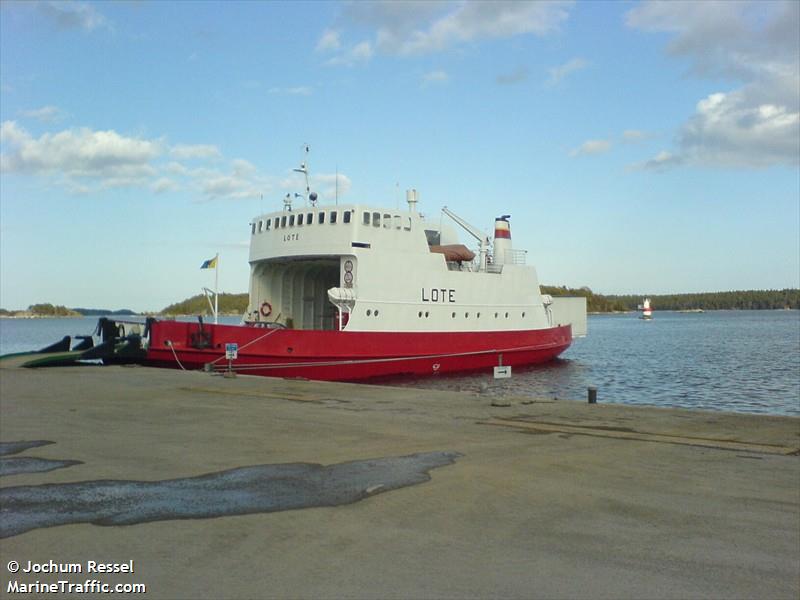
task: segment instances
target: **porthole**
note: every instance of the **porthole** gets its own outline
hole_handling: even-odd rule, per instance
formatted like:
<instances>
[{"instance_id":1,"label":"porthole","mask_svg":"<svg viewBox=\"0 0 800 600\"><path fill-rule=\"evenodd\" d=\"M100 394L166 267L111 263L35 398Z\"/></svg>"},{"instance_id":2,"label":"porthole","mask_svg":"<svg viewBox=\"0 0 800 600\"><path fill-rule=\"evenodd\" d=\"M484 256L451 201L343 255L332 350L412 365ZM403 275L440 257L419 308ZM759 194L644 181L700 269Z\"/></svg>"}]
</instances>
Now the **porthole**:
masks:
<instances>
[{"instance_id":1,"label":"porthole","mask_svg":"<svg viewBox=\"0 0 800 600\"><path fill-rule=\"evenodd\" d=\"M522 314L522 318L525 318L526 314L524 311Z\"/></svg>"},{"instance_id":2,"label":"porthole","mask_svg":"<svg viewBox=\"0 0 800 600\"><path fill-rule=\"evenodd\" d=\"M429 313L427 310L424 314L427 319L429 317Z\"/></svg>"},{"instance_id":3,"label":"porthole","mask_svg":"<svg viewBox=\"0 0 800 600\"><path fill-rule=\"evenodd\" d=\"M418 316L420 318L422 318L423 313L421 312L423 311L419 311Z\"/></svg>"},{"instance_id":4,"label":"porthole","mask_svg":"<svg viewBox=\"0 0 800 600\"><path fill-rule=\"evenodd\" d=\"M505 314L505 318L508 318L509 317L509 313L507 311Z\"/></svg>"},{"instance_id":5,"label":"porthole","mask_svg":"<svg viewBox=\"0 0 800 600\"><path fill-rule=\"evenodd\" d=\"M372 312L371 309L367 309L366 314L367 316L371 316Z\"/></svg>"},{"instance_id":6,"label":"porthole","mask_svg":"<svg viewBox=\"0 0 800 600\"><path fill-rule=\"evenodd\" d=\"M465 312L465 318L469 318L469 312Z\"/></svg>"},{"instance_id":7,"label":"porthole","mask_svg":"<svg viewBox=\"0 0 800 600\"><path fill-rule=\"evenodd\" d=\"M380 312L376 309L374 312L374 316L376 316L377 317L379 313Z\"/></svg>"},{"instance_id":8,"label":"porthole","mask_svg":"<svg viewBox=\"0 0 800 600\"><path fill-rule=\"evenodd\" d=\"M476 316L478 318L480 318L481 314L479 311Z\"/></svg>"},{"instance_id":9,"label":"porthole","mask_svg":"<svg viewBox=\"0 0 800 600\"><path fill-rule=\"evenodd\" d=\"M498 314L496 311L494 314L495 319L496 318L498 318Z\"/></svg>"},{"instance_id":10,"label":"porthole","mask_svg":"<svg viewBox=\"0 0 800 600\"><path fill-rule=\"evenodd\" d=\"M451 318L455 318L456 317L456 313L454 311L451 316L453 317Z\"/></svg>"}]
</instances>

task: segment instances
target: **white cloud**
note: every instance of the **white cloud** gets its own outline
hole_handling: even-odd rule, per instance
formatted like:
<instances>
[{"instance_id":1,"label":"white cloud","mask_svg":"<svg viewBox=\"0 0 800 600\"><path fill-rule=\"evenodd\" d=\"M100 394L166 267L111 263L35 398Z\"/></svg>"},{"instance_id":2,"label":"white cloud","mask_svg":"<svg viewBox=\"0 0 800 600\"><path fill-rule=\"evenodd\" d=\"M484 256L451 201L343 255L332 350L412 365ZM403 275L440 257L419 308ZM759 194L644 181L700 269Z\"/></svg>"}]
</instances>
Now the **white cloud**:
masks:
<instances>
[{"instance_id":1,"label":"white cloud","mask_svg":"<svg viewBox=\"0 0 800 600\"><path fill-rule=\"evenodd\" d=\"M447 12L418 28L399 27L390 22L385 22L378 30L378 44L380 49L392 54L409 55L425 54L440 51L461 43L486 39L504 38L527 34L544 35L557 29L568 16L567 7L572 3L560 2L474 1L450 3Z\"/></svg>"},{"instance_id":2,"label":"white cloud","mask_svg":"<svg viewBox=\"0 0 800 600\"><path fill-rule=\"evenodd\" d=\"M629 142L636 142L645 140L652 136L651 134L645 131L641 130L635 130L631 129L629 130L625 130L622 135L624 141Z\"/></svg>"},{"instance_id":3,"label":"white cloud","mask_svg":"<svg viewBox=\"0 0 800 600\"><path fill-rule=\"evenodd\" d=\"M610 141L606 140L587 140L577 148L570 152L570 156L594 155L604 153L609 151L612 145Z\"/></svg>"},{"instance_id":4,"label":"white cloud","mask_svg":"<svg viewBox=\"0 0 800 600\"><path fill-rule=\"evenodd\" d=\"M59 27L63 29L82 29L86 31L92 31L99 28L112 28L111 23L91 5L85 2L48 1L50 2L41 2L37 4L39 11Z\"/></svg>"},{"instance_id":5,"label":"white cloud","mask_svg":"<svg viewBox=\"0 0 800 600\"><path fill-rule=\"evenodd\" d=\"M683 162L682 158L674 155L668 151L661 151L652 159L631 166L635 170L662 170L679 165Z\"/></svg>"},{"instance_id":6,"label":"white cloud","mask_svg":"<svg viewBox=\"0 0 800 600\"><path fill-rule=\"evenodd\" d=\"M161 177L154 181L150 186L152 191L158 194L170 191L176 191L179 187L174 181L170 179L165 177Z\"/></svg>"},{"instance_id":7,"label":"white cloud","mask_svg":"<svg viewBox=\"0 0 800 600\"><path fill-rule=\"evenodd\" d=\"M316 46L316 51L335 51L340 49L341 45L340 38L340 34L338 31L330 29L325 29Z\"/></svg>"},{"instance_id":8,"label":"white cloud","mask_svg":"<svg viewBox=\"0 0 800 600\"><path fill-rule=\"evenodd\" d=\"M306 86L298 86L294 87L274 87L269 89L269 94L294 95L303 95L307 96L313 94L313 88Z\"/></svg>"},{"instance_id":9,"label":"white cloud","mask_svg":"<svg viewBox=\"0 0 800 600\"><path fill-rule=\"evenodd\" d=\"M238 176L244 176L252 174L256 172L257 168L253 164L246 160L242 159L234 159L231 164L234 174Z\"/></svg>"},{"instance_id":10,"label":"white cloud","mask_svg":"<svg viewBox=\"0 0 800 600\"><path fill-rule=\"evenodd\" d=\"M150 162L161 153L160 143L156 141L125 137L112 130L104 131L94 131L86 128L66 130L54 134L46 133L36 139L13 121L5 121L0 128L0 143L6 148L2 153L2 171L12 173L25 173L37 175L62 174L68 177L90 177L113 181L120 179L132 180L149 176L154 170Z\"/></svg>"},{"instance_id":11,"label":"white cloud","mask_svg":"<svg viewBox=\"0 0 800 600\"><path fill-rule=\"evenodd\" d=\"M585 60L581 58L573 58L565 63L549 69L549 77L546 83L547 86L552 87L558 86L564 79L573 73L587 67L589 63Z\"/></svg>"},{"instance_id":12,"label":"white cloud","mask_svg":"<svg viewBox=\"0 0 800 600\"><path fill-rule=\"evenodd\" d=\"M358 28L371 30L374 37L363 41L329 60L328 64L349 66L369 60L376 51L385 54L406 56L435 53L461 44L491 39L500 39L529 34L542 36L557 30L567 18L573 2L560 0L528 2L512 0L493 1L483 0L456 0L419 2L354 2L346 4L343 17ZM337 51L341 49L341 31L328 29L324 32L317 45L318 50Z\"/></svg>"},{"instance_id":13,"label":"white cloud","mask_svg":"<svg viewBox=\"0 0 800 600\"><path fill-rule=\"evenodd\" d=\"M221 156L220 150L214 145L202 144L204 145L198 145L176 144L170 150L170 155L179 159L206 159L217 158Z\"/></svg>"},{"instance_id":14,"label":"white cloud","mask_svg":"<svg viewBox=\"0 0 800 600\"><path fill-rule=\"evenodd\" d=\"M436 70L427 73L423 75L422 79L424 85L433 84L439 84L446 83L449 79L449 75L445 71L441 70Z\"/></svg>"},{"instance_id":15,"label":"white cloud","mask_svg":"<svg viewBox=\"0 0 800 600\"><path fill-rule=\"evenodd\" d=\"M681 126L676 139L677 147L670 161L651 160L640 165L649 168L680 165L695 165L734 168L800 164L800 35L800 2L644 2L627 13L626 21L629 26L647 31L671 33L673 37L667 48L668 53L691 60L691 72L694 76L734 79L741 83L740 87L712 94L698 102L695 113Z\"/></svg>"},{"instance_id":16,"label":"white cloud","mask_svg":"<svg viewBox=\"0 0 800 600\"><path fill-rule=\"evenodd\" d=\"M211 199L218 198L232 198L236 199L249 198L255 198L259 196L261 190L256 187L246 178L233 175L217 175L206 179L200 182L200 186L203 194Z\"/></svg>"},{"instance_id":17,"label":"white cloud","mask_svg":"<svg viewBox=\"0 0 800 600\"><path fill-rule=\"evenodd\" d=\"M772 165L800 165L800 111L792 111L785 106L770 104L758 104L750 100L746 89L727 94L721 93L712 94L698 103L695 115L690 118L680 131L678 142L682 161L697 165L721 167L764 167Z\"/></svg>"},{"instance_id":18,"label":"white cloud","mask_svg":"<svg viewBox=\"0 0 800 600\"><path fill-rule=\"evenodd\" d=\"M65 116L64 112L56 106L49 105L36 109L21 111L21 116L38 120L42 122L52 122L60 120Z\"/></svg>"},{"instance_id":19,"label":"white cloud","mask_svg":"<svg viewBox=\"0 0 800 600\"><path fill-rule=\"evenodd\" d=\"M13 120L0 124L0 173L38 177L75 195L83 195L121 187L139 188L153 194L160 194L178 191L191 192L208 200L255 198L290 191L302 191L305 187L305 181L296 173L285 179L263 173L250 161L240 158L225 162L217 146L178 144L168 146L160 139L151 140L129 137L113 131L97 131L86 128L64 130L35 137ZM344 174L312 174L311 185L323 200L333 201L338 181L339 196L346 195L352 184ZM216 158L212 164L204 163L192 169L174 158L190 159L201 158Z\"/></svg>"}]
</instances>

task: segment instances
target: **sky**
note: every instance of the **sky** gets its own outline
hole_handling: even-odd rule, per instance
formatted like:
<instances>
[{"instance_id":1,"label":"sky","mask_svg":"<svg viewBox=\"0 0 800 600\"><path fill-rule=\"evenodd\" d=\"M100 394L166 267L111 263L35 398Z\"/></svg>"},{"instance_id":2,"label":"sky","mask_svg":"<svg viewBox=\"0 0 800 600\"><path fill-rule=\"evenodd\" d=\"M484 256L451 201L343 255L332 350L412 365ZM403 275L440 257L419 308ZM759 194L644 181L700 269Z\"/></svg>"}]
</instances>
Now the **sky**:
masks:
<instances>
[{"instance_id":1,"label":"sky","mask_svg":"<svg viewBox=\"0 0 800 600\"><path fill-rule=\"evenodd\" d=\"M526 249L543 285L589 286L594 292L647 294L800 287L800 2L482 2L402 2L0 2L0 307L17 310L42 301L74 307L157 310L213 286L214 274L199 265L219 252L219 291L247 292L249 224L258 213L280 209L284 195L304 188L294 172L308 144L312 186L324 205L333 203L338 176L339 201L403 208L406 188L419 190L420 211L435 217L443 205L490 233L495 215L510 214L515 247Z\"/></svg>"}]
</instances>

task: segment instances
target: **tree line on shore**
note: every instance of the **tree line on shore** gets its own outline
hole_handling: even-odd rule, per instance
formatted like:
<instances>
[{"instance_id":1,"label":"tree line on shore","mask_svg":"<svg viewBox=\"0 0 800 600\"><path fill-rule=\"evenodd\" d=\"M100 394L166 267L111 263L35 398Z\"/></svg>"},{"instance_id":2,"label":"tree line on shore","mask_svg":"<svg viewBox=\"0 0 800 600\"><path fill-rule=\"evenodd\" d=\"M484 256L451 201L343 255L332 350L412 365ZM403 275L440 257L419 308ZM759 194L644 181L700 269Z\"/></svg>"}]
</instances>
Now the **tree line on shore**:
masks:
<instances>
[{"instance_id":1,"label":"tree line on shore","mask_svg":"<svg viewBox=\"0 0 800 600\"><path fill-rule=\"evenodd\" d=\"M746 290L738 291L650 295L607 295L595 294L587 287L576 289L563 286L541 286L542 292L555 296L583 296L587 298L587 311L592 312L624 312L637 310L644 297L648 297L653 308L657 310L758 310L781 309L800 309L800 289L764 290Z\"/></svg>"},{"instance_id":2,"label":"tree line on shore","mask_svg":"<svg viewBox=\"0 0 800 600\"><path fill-rule=\"evenodd\" d=\"M655 295L648 295L655 310L745 310L800 309L800 289L784 289L780 290L751 290L719 292ZM556 296L581 296L587 298L587 311L599 313L635 311L646 295L607 295L595 294L589 287L575 288L542 285L541 293ZM11 317L33 316L38 317L75 317L91 315L106 316L120 316L137 314L129 309L119 310L73 308L47 303L30 305L27 310L19 311L0 310L0 316ZM182 315L208 315L212 313L208 301L204 295L198 294L153 313L167 316ZM220 314L242 315L248 306L248 294L220 293L218 303Z\"/></svg>"}]
</instances>

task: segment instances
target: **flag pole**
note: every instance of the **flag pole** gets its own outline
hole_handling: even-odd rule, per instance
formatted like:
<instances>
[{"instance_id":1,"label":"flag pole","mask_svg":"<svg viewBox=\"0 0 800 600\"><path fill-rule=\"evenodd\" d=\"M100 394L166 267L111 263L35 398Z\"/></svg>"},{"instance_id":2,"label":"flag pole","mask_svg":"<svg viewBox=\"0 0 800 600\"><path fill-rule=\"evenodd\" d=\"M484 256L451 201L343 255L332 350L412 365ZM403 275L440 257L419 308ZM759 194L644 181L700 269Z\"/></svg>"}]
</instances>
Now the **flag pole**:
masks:
<instances>
[{"instance_id":1,"label":"flag pole","mask_svg":"<svg viewBox=\"0 0 800 600\"><path fill-rule=\"evenodd\" d=\"M218 323L218 283L219 261L219 253L217 253L215 257L215 304L214 309L215 325L219 324Z\"/></svg>"}]
</instances>

